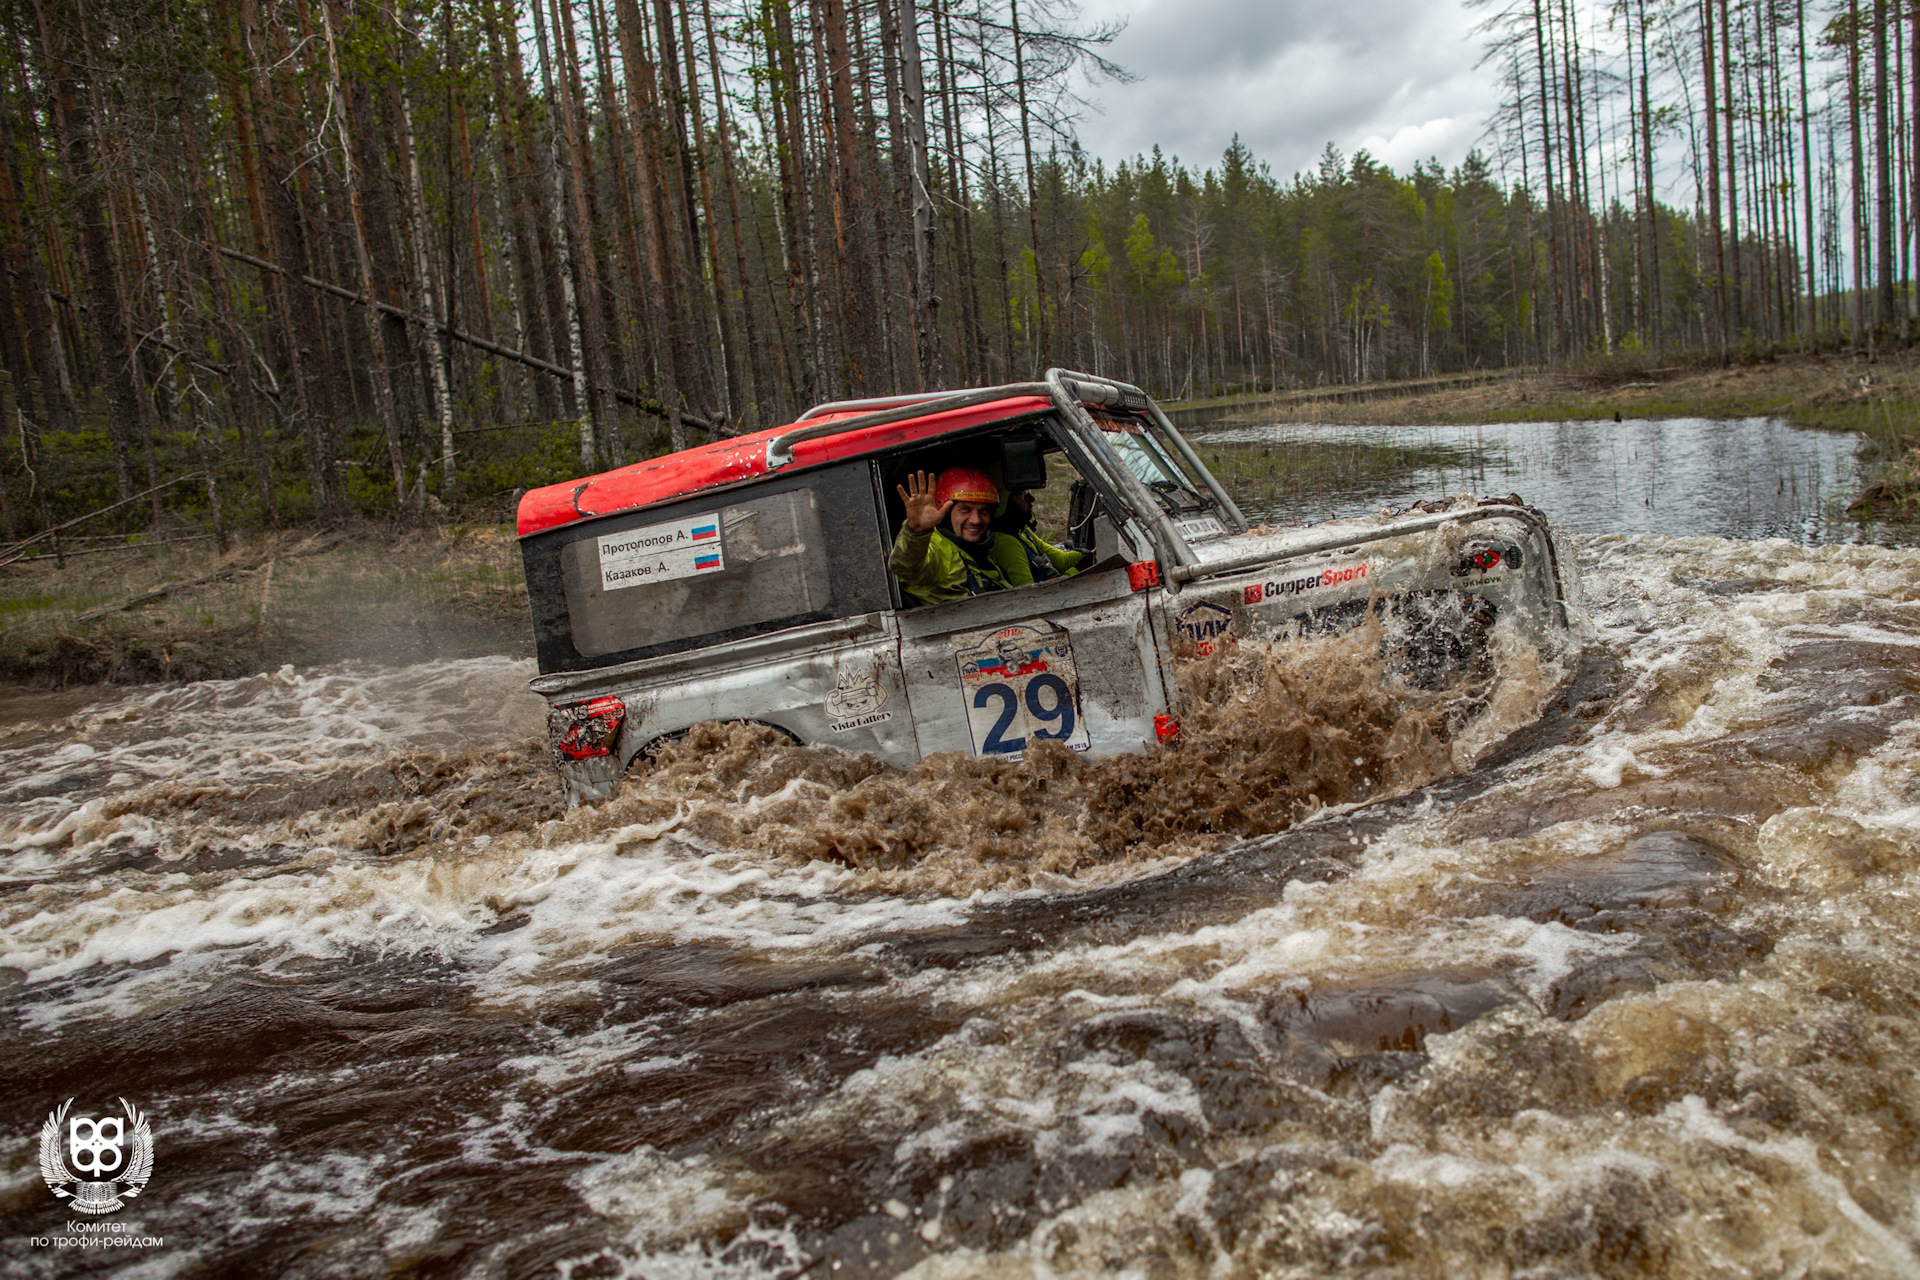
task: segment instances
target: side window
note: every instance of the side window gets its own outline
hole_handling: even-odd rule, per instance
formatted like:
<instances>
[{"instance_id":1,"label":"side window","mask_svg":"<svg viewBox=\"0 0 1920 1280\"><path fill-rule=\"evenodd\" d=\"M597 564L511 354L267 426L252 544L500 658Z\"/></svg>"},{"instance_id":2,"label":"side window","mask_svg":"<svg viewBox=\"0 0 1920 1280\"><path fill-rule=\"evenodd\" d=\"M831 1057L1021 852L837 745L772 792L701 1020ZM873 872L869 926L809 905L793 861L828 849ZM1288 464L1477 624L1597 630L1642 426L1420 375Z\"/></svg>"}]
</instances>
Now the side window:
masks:
<instances>
[{"instance_id":1,"label":"side window","mask_svg":"<svg viewBox=\"0 0 1920 1280\"><path fill-rule=\"evenodd\" d=\"M1009 430L888 455L877 462L890 538L897 537L905 522L905 508L898 489L915 472L937 477L950 466L982 471L1003 496L987 527L995 534L1019 539L1012 555L1032 569L1032 583L1015 578L1014 589L1039 587L1071 577L1098 560L1098 528L1106 528L1108 543L1114 542L1110 522L1094 514L1092 493L1069 454L1048 438L1043 424L1029 421ZM922 603L913 587L901 586L903 607L913 608ZM969 579L976 591L991 590L990 579Z\"/></svg>"},{"instance_id":2,"label":"side window","mask_svg":"<svg viewBox=\"0 0 1920 1280\"><path fill-rule=\"evenodd\" d=\"M589 669L731 641L790 627L888 609L893 601L881 521L868 462L860 461L815 469L638 511L611 515L539 535L522 542L540 670L548 673Z\"/></svg>"},{"instance_id":3,"label":"side window","mask_svg":"<svg viewBox=\"0 0 1920 1280\"><path fill-rule=\"evenodd\" d=\"M677 519L574 541L561 552L562 573L576 650L590 657L736 630L778 618L817 612L827 606L831 595L829 558L812 490L801 489L680 515Z\"/></svg>"}]
</instances>

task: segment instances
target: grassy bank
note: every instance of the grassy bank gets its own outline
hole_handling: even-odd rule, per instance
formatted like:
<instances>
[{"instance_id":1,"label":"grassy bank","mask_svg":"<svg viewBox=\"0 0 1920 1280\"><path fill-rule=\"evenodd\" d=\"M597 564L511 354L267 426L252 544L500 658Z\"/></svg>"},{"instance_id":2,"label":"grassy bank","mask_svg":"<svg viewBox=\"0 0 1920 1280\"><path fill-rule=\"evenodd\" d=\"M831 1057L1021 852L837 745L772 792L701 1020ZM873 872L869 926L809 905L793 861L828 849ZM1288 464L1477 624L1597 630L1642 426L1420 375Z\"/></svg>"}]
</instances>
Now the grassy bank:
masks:
<instances>
[{"instance_id":1,"label":"grassy bank","mask_svg":"<svg viewBox=\"0 0 1920 1280\"><path fill-rule=\"evenodd\" d=\"M521 560L510 526L451 526L393 534L374 526L238 540L224 557L207 540L158 545L121 538L72 549L63 568L53 555L11 564L0 578L0 677L38 686L232 677L292 663L305 666L352 660L398 662L504 653L531 655ZM126 609L115 607L170 585L206 580Z\"/></svg>"}]
</instances>

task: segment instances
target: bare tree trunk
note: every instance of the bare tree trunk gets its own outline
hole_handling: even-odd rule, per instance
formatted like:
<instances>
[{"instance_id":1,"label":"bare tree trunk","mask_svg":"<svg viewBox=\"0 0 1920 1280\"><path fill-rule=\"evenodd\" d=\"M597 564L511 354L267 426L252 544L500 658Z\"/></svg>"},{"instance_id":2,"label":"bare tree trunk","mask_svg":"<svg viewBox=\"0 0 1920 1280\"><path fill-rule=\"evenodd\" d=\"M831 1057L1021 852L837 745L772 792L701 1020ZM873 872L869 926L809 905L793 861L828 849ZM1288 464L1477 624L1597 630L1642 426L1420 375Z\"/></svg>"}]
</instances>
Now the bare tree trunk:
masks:
<instances>
[{"instance_id":1,"label":"bare tree trunk","mask_svg":"<svg viewBox=\"0 0 1920 1280\"><path fill-rule=\"evenodd\" d=\"M721 160L729 223L732 236L745 342L746 358L740 362L745 380L743 401L733 406L736 422L758 404L765 384L758 366L760 342L742 228L733 155L732 134L725 87L713 25L710 0L701 0L704 30L716 111L716 144Z\"/></svg>"},{"instance_id":2,"label":"bare tree trunk","mask_svg":"<svg viewBox=\"0 0 1920 1280\"><path fill-rule=\"evenodd\" d=\"M807 224L812 236L807 262L810 272L807 285L816 297L852 297L850 271L836 239L839 230L834 218L834 191L840 170L832 117L827 44L819 2L810 5L811 42L805 47L807 68L813 78L810 92L801 94L795 103L803 149L807 138L820 139L818 159L810 158L807 172L812 180L804 189L808 212ZM819 343L823 393L846 394L849 384L849 324L846 315L818 306L814 311Z\"/></svg>"},{"instance_id":3,"label":"bare tree trunk","mask_svg":"<svg viewBox=\"0 0 1920 1280\"><path fill-rule=\"evenodd\" d=\"M692 151L698 176L700 206L707 212L704 220L707 276L714 313L714 335L719 345L723 375L724 417L734 420L740 412L742 393L736 346L728 313L716 222L710 166L708 162L696 54L690 26L689 5L680 5L681 42L685 63L685 82L692 122Z\"/></svg>"},{"instance_id":4,"label":"bare tree trunk","mask_svg":"<svg viewBox=\"0 0 1920 1280\"><path fill-rule=\"evenodd\" d=\"M1704 113L1707 133L1705 157L1696 157L1696 163L1703 164L1707 172L1708 216L1713 238L1716 313L1714 319L1720 360L1723 365L1728 361L1728 314L1726 255L1720 216L1720 198L1717 95L1712 0L1702 0L1701 40L1704 66Z\"/></svg>"},{"instance_id":5,"label":"bare tree trunk","mask_svg":"<svg viewBox=\"0 0 1920 1280\"><path fill-rule=\"evenodd\" d=\"M844 0L814 0L815 20L825 39L820 51L828 81L826 117L832 144L831 194L836 246L843 286L865 292L874 273L866 235L868 204L856 129L851 57ZM881 392L882 345L875 320L879 299L850 297L844 316L848 358L846 381L848 392L857 397Z\"/></svg>"},{"instance_id":6,"label":"bare tree trunk","mask_svg":"<svg viewBox=\"0 0 1920 1280\"><path fill-rule=\"evenodd\" d=\"M442 492L450 499L456 488L453 406L446 359L436 324L450 324L453 318L443 310L436 295L428 252L425 206L414 135L410 94L404 85L400 88L399 120L402 161L407 167L408 212L415 255L417 307L430 322L424 329L440 431Z\"/></svg>"},{"instance_id":7,"label":"bare tree trunk","mask_svg":"<svg viewBox=\"0 0 1920 1280\"><path fill-rule=\"evenodd\" d=\"M772 226L772 247L778 251L777 274L773 251L769 251L766 219L756 219L757 242L764 268L759 274L765 290L769 315L777 318L783 312L778 287L782 282L788 287L790 308L795 271L792 223L786 215L790 189L787 179L792 159L787 153L784 117L778 107L780 78L770 25L764 22L759 29L766 47L761 52L767 71L764 81L770 91L763 96L756 88L751 100L754 116L763 139L773 139L770 149L778 171L767 175L770 193L767 203ZM778 339L774 353L779 389L771 393L776 417L797 412L796 394L810 378L810 337L803 323L780 324L777 319L772 328Z\"/></svg>"},{"instance_id":8,"label":"bare tree trunk","mask_svg":"<svg viewBox=\"0 0 1920 1280\"><path fill-rule=\"evenodd\" d=\"M569 117L568 148L575 229L588 372L602 461L616 467L626 463L622 418L610 388L619 380L615 372L625 364L629 326L623 323L617 289L601 265L611 260L603 241L608 220L601 216L602 185L596 173L598 149L594 143L572 0L555 0L554 13L556 34L564 28L568 39L556 42ZM598 0L585 0L590 42L599 69L603 120L614 121L612 76ZM603 143L615 157L614 185L624 189L618 135L609 124Z\"/></svg>"},{"instance_id":9,"label":"bare tree trunk","mask_svg":"<svg viewBox=\"0 0 1920 1280\"><path fill-rule=\"evenodd\" d=\"M634 162L640 189L649 288L643 291L650 329L655 337L655 365L661 401L667 407L670 441L676 452L691 444L681 417L679 316L674 281L674 243L678 237L665 208L666 175L662 174L662 151L658 138L662 125L651 60L643 44L644 28L636 0L617 0L616 17L626 75L629 112L633 113Z\"/></svg>"},{"instance_id":10,"label":"bare tree trunk","mask_svg":"<svg viewBox=\"0 0 1920 1280\"><path fill-rule=\"evenodd\" d=\"M989 346L979 296L973 211L961 119L959 82L950 11L945 4L934 8L936 43L936 68L939 74L943 105L942 122L947 141L949 198L957 197L960 215L954 260L956 276L960 283L963 368L960 373L964 382L984 382L989 358Z\"/></svg>"},{"instance_id":11,"label":"bare tree trunk","mask_svg":"<svg viewBox=\"0 0 1920 1280\"><path fill-rule=\"evenodd\" d=\"M1577 58L1577 32L1570 0L1560 0L1561 22L1564 33L1561 49L1562 90L1565 112L1565 177L1567 201L1569 296L1572 307L1571 328L1576 345L1585 350L1593 330L1593 202L1591 198L1582 110L1584 98Z\"/></svg>"},{"instance_id":12,"label":"bare tree trunk","mask_svg":"<svg viewBox=\"0 0 1920 1280\"><path fill-rule=\"evenodd\" d=\"M1860 126L1861 106L1861 74L1859 50L1860 37L1858 0L1849 0L1847 61L1849 130L1851 143L1851 213L1853 250L1852 259L1853 286L1850 312L1853 347L1859 348L1866 337L1863 309L1865 284L1864 265L1868 250L1864 208L1865 204L1864 159Z\"/></svg>"},{"instance_id":13,"label":"bare tree trunk","mask_svg":"<svg viewBox=\"0 0 1920 1280\"><path fill-rule=\"evenodd\" d=\"M700 205L696 197L692 155L687 143L688 107L686 90L682 83L672 0L653 0L660 112L660 126L652 137L662 157L660 190L666 229L673 234L673 251L668 261L675 271L677 364L682 399L691 402L703 395L718 400L711 392L714 382L697 337L705 327L704 255Z\"/></svg>"},{"instance_id":14,"label":"bare tree trunk","mask_svg":"<svg viewBox=\"0 0 1920 1280\"><path fill-rule=\"evenodd\" d=\"M31 362L47 427L57 430L71 430L73 405L65 389L65 371L57 350L58 331L47 303L46 275L39 252L27 235L19 212L26 192L12 160L18 152L13 130L16 119L9 104L3 104L0 116L0 228L8 244L8 256L0 270L9 270L17 289L26 328L27 357ZM33 410L33 397L23 378L16 386L16 407L27 412L21 428L24 447L30 452L38 444L42 423Z\"/></svg>"},{"instance_id":15,"label":"bare tree trunk","mask_svg":"<svg viewBox=\"0 0 1920 1280\"><path fill-rule=\"evenodd\" d=\"M1722 81L1722 103L1725 120L1725 191L1728 213L1727 253L1726 268L1730 276L1726 288L1729 308L1723 320L1733 334L1745 328L1745 311L1742 278L1741 243L1738 196L1739 174L1736 152L1735 129L1736 108L1733 87L1733 49L1729 36L1729 11L1735 0L1720 0L1720 61Z\"/></svg>"},{"instance_id":16,"label":"bare tree trunk","mask_svg":"<svg viewBox=\"0 0 1920 1280\"><path fill-rule=\"evenodd\" d=\"M443 41L447 50L448 104L459 164L458 184L465 201L452 202L455 209L464 207L469 265L472 280L471 303L464 295L462 311L471 318L467 321L483 338L494 338L493 296L488 267L489 256L481 212L481 190L472 145L466 85L459 44L452 31L453 6L450 0L443 5L447 28ZM484 375L480 394L496 419L501 419L505 391L498 373L490 368ZM449 244L449 279L457 284L459 273L457 258Z\"/></svg>"},{"instance_id":17,"label":"bare tree trunk","mask_svg":"<svg viewBox=\"0 0 1920 1280\"><path fill-rule=\"evenodd\" d=\"M1797 48L1799 67L1800 113L1803 168L1803 209L1807 233L1806 252L1807 290L1805 320L1807 342L1810 350L1814 347L1817 337L1816 300L1818 296L1815 247L1819 240L1814 210L1814 191L1815 177L1811 145L1806 42L1805 0L1796 0Z\"/></svg>"},{"instance_id":18,"label":"bare tree trunk","mask_svg":"<svg viewBox=\"0 0 1920 1280\"><path fill-rule=\"evenodd\" d=\"M607 401L606 361L608 350L604 294L594 236L596 224L591 145L586 129L571 0L551 0L555 64L546 80L550 103L556 81L559 87L557 105L564 125L553 132L558 161L564 165L561 187L568 197L563 206L572 219L566 226L575 300L570 325L580 329L579 367L585 386L591 440L597 444L597 452L615 466L624 465L624 445Z\"/></svg>"},{"instance_id":19,"label":"bare tree trunk","mask_svg":"<svg viewBox=\"0 0 1920 1280\"><path fill-rule=\"evenodd\" d=\"M900 36L902 111L906 126L905 142L910 151L912 280L911 298L914 311L917 363L922 386L938 386L942 380L938 311L940 300L936 294L933 274L935 235L928 156L924 77L915 0L897 0L897 20Z\"/></svg>"},{"instance_id":20,"label":"bare tree trunk","mask_svg":"<svg viewBox=\"0 0 1920 1280\"><path fill-rule=\"evenodd\" d=\"M597 454L596 400L587 369L586 341L574 267L574 241L566 191L568 165L566 131L573 127L570 120L555 121L548 119L549 146L548 195L551 222L555 232L558 274L562 291L564 317L568 334L575 404L581 415L577 424L580 464L584 470L594 470ZM565 117L571 115L554 90L553 61L547 40L545 15L541 12L541 0L533 0L534 29L542 70L543 86L550 110L559 109Z\"/></svg>"},{"instance_id":21,"label":"bare tree trunk","mask_svg":"<svg viewBox=\"0 0 1920 1280\"><path fill-rule=\"evenodd\" d=\"M1024 40L1019 17L1018 0L1009 0L1017 92L1026 183L1030 238L1034 261L1036 302L1036 341L1034 349L1036 372L1052 363L1052 351L1047 318L1047 305L1051 297L1050 277L1040 240L1038 202L1024 54Z\"/></svg>"},{"instance_id":22,"label":"bare tree trunk","mask_svg":"<svg viewBox=\"0 0 1920 1280\"><path fill-rule=\"evenodd\" d=\"M1894 196L1891 158L1893 134L1889 124L1889 63L1887 55L1887 31L1890 20L1886 0L1874 0L1873 21L1874 91L1874 156L1877 197L1876 257L1877 291L1875 311L1875 324L1889 323L1894 313Z\"/></svg>"},{"instance_id":23,"label":"bare tree trunk","mask_svg":"<svg viewBox=\"0 0 1920 1280\"><path fill-rule=\"evenodd\" d=\"M1552 106L1553 98L1548 68L1548 43L1550 36L1540 0L1533 0L1535 35L1542 123L1542 145L1545 186L1545 203L1548 226L1548 270L1553 293L1549 316L1547 347L1550 355L1557 354L1559 347L1559 329L1563 315L1560 223L1555 192Z\"/></svg>"},{"instance_id":24,"label":"bare tree trunk","mask_svg":"<svg viewBox=\"0 0 1920 1280\"><path fill-rule=\"evenodd\" d=\"M261 65L260 22L252 0L241 0L237 14L246 50L247 77L231 76L226 85L233 112L255 250L284 269L304 270L306 266L294 191L281 185L282 157L272 122L257 115L274 100ZM291 296L281 277L267 280L268 309L274 323L269 331L269 349L278 349L281 388L291 390L292 410L282 410L304 441L304 462L316 516L338 509L329 440L314 403L318 391L304 341L324 342L323 325L309 298ZM230 41L233 15L222 15L222 41ZM227 45L228 60L238 60L239 51ZM271 197L262 170L272 173Z\"/></svg>"},{"instance_id":25,"label":"bare tree trunk","mask_svg":"<svg viewBox=\"0 0 1920 1280\"><path fill-rule=\"evenodd\" d=\"M1648 288L1647 310L1650 322L1649 329L1654 350L1659 352L1663 338L1663 294L1659 262L1659 206L1656 198L1651 130L1650 88L1651 64L1647 55L1645 0L1635 0L1638 8L1641 77L1640 88L1641 108L1640 112L1642 181L1645 194Z\"/></svg>"},{"instance_id":26,"label":"bare tree trunk","mask_svg":"<svg viewBox=\"0 0 1920 1280\"><path fill-rule=\"evenodd\" d=\"M807 172L801 118L803 92L788 0L768 0L773 19L768 38L769 72L775 89L770 96L775 119L781 175L780 205L785 216L789 303L793 313L796 338L802 345L801 384L802 399L811 401L819 395L822 384L821 347L808 294L812 234L807 218Z\"/></svg>"},{"instance_id":27,"label":"bare tree trunk","mask_svg":"<svg viewBox=\"0 0 1920 1280\"><path fill-rule=\"evenodd\" d=\"M395 515L398 520L405 522L407 485L405 465L401 450L397 413L390 379L382 317L373 302L377 295L373 264L367 241L366 224L356 155L350 130L348 107L341 79L334 10L337 0L320 0L327 55L333 118L341 142L343 175L349 201L360 288L367 301L364 311L374 393L385 434L394 485Z\"/></svg>"},{"instance_id":28,"label":"bare tree trunk","mask_svg":"<svg viewBox=\"0 0 1920 1280\"><path fill-rule=\"evenodd\" d=\"M495 127L502 170L514 278L524 323L523 345L533 356L552 361L555 353L547 291L543 286L524 196L532 178L531 167L520 163L530 153L531 117L519 53L517 28L505 32L506 49L502 51L502 24L494 0L483 0L491 69L498 114ZM535 411L545 420L558 416L553 386L545 376L529 380Z\"/></svg>"},{"instance_id":29,"label":"bare tree trunk","mask_svg":"<svg viewBox=\"0 0 1920 1280\"><path fill-rule=\"evenodd\" d=\"M218 551L223 555L228 551L228 535L220 498L215 465L201 411L202 392L197 383L193 360L177 325L177 306L162 263L148 200L144 191L136 185L134 192L138 205L138 214L148 256L153 265L156 288L159 296L161 335L166 347L175 353L173 363L178 401L194 441Z\"/></svg>"},{"instance_id":30,"label":"bare tree trunk","mask_svg":"<svg viewBox=\"0 0 1920 1280\"><path fill-rule=\"evenodd\" d=\"M236 311L225 265L218 251L219 240L199 137L199 124L196 113L183 97L179 109L184 167L192 177L195 216L204 259L202 269L209 284L218 325L219 340L229 365L231 384L227 393L239 418L260 491L261 510L271 528L280 526L280 517L272 473L272 463L260 419L249 343Z\"/></svg>"},{"instance_id":31,"label":"bare tree trunk","mask_svg":"<svg viewBox=\"0 0 1920 1280\"><path fill-rule=\"evenodd\" d=\"M988 151L988 169L987 180L990 186L993 217L994 244L998 269L997 291L1003 343L1000 376L1003 381L1011 381L1014 376L1015 361L1012 309L1010 293L1010 264L1007 256L1004 209L1004 185L998 160L995 134L989 112L987 129Z\"/></svg>"},{"instance_id":32,"label":"bare tree trunk","mask_svg":"<svg viewBox=\"0 0 1920 1280\"><path fill-rule=\"evenodd\" d=\"M119 288L107 209L94 172L91 123L78 98L78 85L67 48L67 31L49 15L47 0L35 0L43 56L49 76L51 112L68 180L73 191L79 241L88 280L89 320L108 393L108 424L118 498L126 499L132 492L127 424L139 421L139 391L135 382L135 353L129 344Z\"/></svg>"},{"instance_id":33,"label":"bare tree trunk","mask_svg":"<svg viewBox=\"0 0 1920 1280\"><path fill-rule=\"evenodd\" d=\"M611 22L601 0L587 0L605 151L612 165L611 193L615 202L614 217L618 254L630 285L630 297L622 296L609 274L605 291L609 304L610 330L621 338L614 345L625 358L623 368L625 380L634 385L651 385L651 334L642 301L647 288L639 236L639 215L633 203L638 184L629 172L633 154L629 123L620 108L621 96L612 67Z\"/></svg>"}]
</instances>

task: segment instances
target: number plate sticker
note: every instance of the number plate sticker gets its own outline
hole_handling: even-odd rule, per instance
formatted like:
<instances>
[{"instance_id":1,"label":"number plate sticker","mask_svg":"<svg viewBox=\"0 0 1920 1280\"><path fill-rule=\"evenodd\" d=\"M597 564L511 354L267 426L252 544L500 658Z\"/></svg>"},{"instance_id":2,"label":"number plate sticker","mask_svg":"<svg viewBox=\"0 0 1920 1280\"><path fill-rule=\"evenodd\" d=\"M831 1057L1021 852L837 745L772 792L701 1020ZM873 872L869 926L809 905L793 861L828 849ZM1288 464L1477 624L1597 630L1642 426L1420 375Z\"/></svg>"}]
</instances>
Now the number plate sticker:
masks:
<instances>
[{"instance_id":1,"label":"number plate sticker","mask_svg":"<svg viewBox=\"0 0 1920 1280\"><path fill-rule=\"evenodd\" d=\"M1035 741L1057 741L1074 750L1087 751L1091 743L1081 713L1077 673L1069 631L1044 619L953 637L962 693L976 755L1016 756Z\"/></svg>"}]
</instances>

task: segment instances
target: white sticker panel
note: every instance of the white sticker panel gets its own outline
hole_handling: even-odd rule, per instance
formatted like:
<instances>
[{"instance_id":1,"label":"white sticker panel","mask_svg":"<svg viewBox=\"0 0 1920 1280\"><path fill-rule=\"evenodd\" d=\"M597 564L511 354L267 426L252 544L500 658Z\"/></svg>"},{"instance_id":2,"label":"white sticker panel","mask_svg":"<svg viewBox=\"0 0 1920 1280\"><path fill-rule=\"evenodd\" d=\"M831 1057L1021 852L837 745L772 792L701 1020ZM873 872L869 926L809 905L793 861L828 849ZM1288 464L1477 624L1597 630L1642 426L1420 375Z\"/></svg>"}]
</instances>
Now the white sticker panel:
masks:
<instances>
[{"instance_id":1,"label":"white sticker panel","mask_svg":"<svg viewBox=\"0 0 1920 1280\"><path fill-rule=\"evenodd\" d=\"M692 515L674 522L648 526L600 536L597 545L602 589L607 591L720 572L725 568L719 512Z\"/></svg>"},{"instance_id":2,"label":"white sticker panel","mask_svg":"<svg viewBox=\"0 0 1920 1280\"><path fill-rule=\"evenodd\" d=\"M1032 741L1053 740L1075 750L1089 750L1090 738L1081 713L1076 667L1069 632L1064 628L1043 619L953 638L963 700L976 755L1018 756Z\"/></svg>"},{"instance_id":3,"label":"white sticker panel","mask_svg":"<svg viewBox=\"0 0 1920 1280\"><path fill-rule=\"evenodd\" d=\"M1208 516L1177 519L1173 523L1180 536L1189 543L1193 543L1226 535L1227 531L1216 517Z\"/></svg>"}]
</instances>

